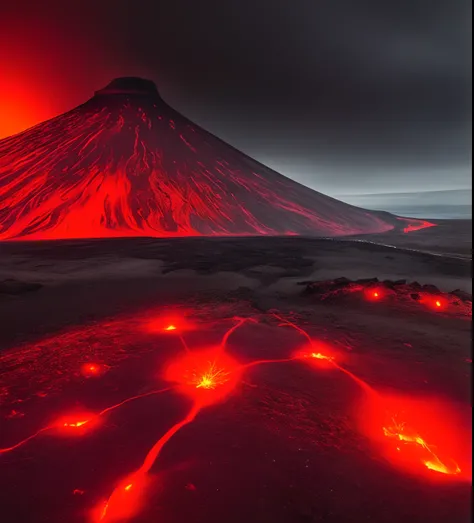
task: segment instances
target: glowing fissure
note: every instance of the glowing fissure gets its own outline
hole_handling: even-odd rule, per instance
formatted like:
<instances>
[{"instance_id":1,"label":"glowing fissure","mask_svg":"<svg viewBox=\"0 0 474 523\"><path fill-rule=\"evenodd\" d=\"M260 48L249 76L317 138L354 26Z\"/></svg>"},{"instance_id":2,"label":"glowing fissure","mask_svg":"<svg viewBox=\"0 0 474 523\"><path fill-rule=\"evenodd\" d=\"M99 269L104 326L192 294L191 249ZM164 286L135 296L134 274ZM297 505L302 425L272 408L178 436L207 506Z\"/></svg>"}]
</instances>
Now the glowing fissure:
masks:
<instances>
[{"instance_id":1,"label":"glowing fissure","mask_svg":"<svg viewBox=\"0 0 474 523\"><path fill-rule=\"evenodd\" d=\"M256 319L248 317L234 317L235 324L228 328L217 345L191 351L180 332L181 328L190 328L190 324L175 318L171 321L154 320L147 330L178 335L185 350L176 358L171 361L163 376L165 380L173 384L168 387L150 391L129 397L97 413L83 413L60 419L56 422L41 429L29 437L8 448L0 449L0 454L12 451L46 431L53 429L65 429L70 433L82 434L89 430L98 418L130 402L171 390L184 394L191 400L192 405L185 417L173 425L153 444L136 470L119 481L106 501L100 505L92 515L93 521L103 523L130 520L142 509L147 485L151 478L150 473L166 444L184 427L194 421L201 409L222 402L240 382L243 371L258 365L304 361L316 369L336 368L349 377L367 393L366 397L376 406L378 415L382 412L384 422L376 421L377 432L382 434L387 441L395 443L397 452L402 452L402 445L416 449L415 458L409 457L418 467L422 465L425 470L451 476L461 475L461 469L455 461L445 457L416 432L408 428L405 422L397 422L386 407L386 399L356 375L343 367L337 360L336 354L323 343L313 339L306 331L295 323L275 313L273 317L279 321L279 326L288 326L297 331L307 342L303 349L286 358L257 360L241 364L228 355L225 349L230 336L239 328L250 322L258 323ZM85 367L95 374L101 367L90 363Z\"/></svg>"},{"instance_id":2,"label":"glowing fissure","mask_svg":"<svg viewBox=\"0 0 474 523\"><path fill-rule=\"evenodd\" d=\"M416 446L425 451L425 456L420 458L420 462L428 469L437 472L450 475L457 475L462 472L458 465L454 460L450 460L450 463L443 463L437 454L433 450L433 449L420 435L415 432L411 431L407 428L406 423L398 423L395 418L391 418L391 424L387 427L383 427L383 433L387 438L399 440L402 444ZM400 450L399 446L396 450Z\"/></svg>"},{"instance_id":3,"label":"glowing fissure","mask_svg":"<svg viewBox=\"0 0 474 523\"><path fill-rule=\"evenodd\" d=\"M461 469L455 461L451 459L449 463L443 462L440 458L420 435L408 432L405 423L399 423L392 417L392 422L390 426L386 427L382 427L383 434L389 438L394 438L405 444L409 444L417 446L423 449L426 453L425 457L418 460L428 469L440 473L451 475L457 475L461 473ZM288 320L283 319L279 315L273 314L276 318L283 322L282 325L287 325L295 329L307 339L310 343L311 351L301 354L300 358L327 362L348 376L362 388L370 398L374 399L378 402L384 401L375 390L363 380L336 362L334 356L311 350L315 347L314 340L300 327Z\"/></svg>"},{"instance_id":4,"label":"glowing fissure","mask_svg":"<svg viewBox=\"0 0 474 523\"><path fill-rule=\"evenodd\" d=\"M45 239L144 236L259 235L307 234L319 236L333 236L381 232L392 229L398 220L385 221L377 215L332 199L303 186L263 166L191 123L164 103L157 93L137 97L129 90L127 94L120 95L105 91L76 109L15 136L0 141L0 239Z\"/></svg>"},{"instance_id":5,"label":"glowing fissure","mask_svg":"<svg viewBox=\"0 0 474 523\"><path fill-rule=\"evenodd\" d=\"M0 454L10 452L17 449L43 433L57 429L77 429L88 426L94 421L98 419L102 416L112 411L117 409L126 404L136 400L166 392L172 389L174 387L167 387L162 389L147 392L130 397L118 403L104 409L96 414L90 413L86 416L82 416L78 420L78 416L69 416L66 418L62 418L58 421L42 428L33 434L12 446L4 448L0 448Z\"/></svg>"},{"instance_id":6,"label":"glowing fissure","mask_svg":"<svg viewBox=\"0 0 474 523\"><path fill-rule=\"evenodd\" d=\"M408 224L403 228L403 232L406 233L414 232L420 230L436 226L436 224L429 222L425 220L420 220L412 218L407 218L397 217L398 220L406 222Z\"/></svg>"},{"instance_id":7,"label":"glowing fissure","mask_svg":"<svg viewBox=\"0 0 474 523\"><path fill-rule=\"evenodd\" d=\"M148 452L142 465L138 470L138 474L145 474L149 472L159 455L165 444L182 428L193 421L200 410L200 406L193 406L193 407L187 416L181 421L177 423L166 432L155 444Z\"/></svg>"},{"instance_id":8,"label":"glowing fissure","mask_svg":"<svg viewBox=\"0 0 474 523\"><path fill-rule=\"evenodd\" d=\"M251 318L237 318L237 323L227 330L217 348L205 352L204 356L198 352L191 352L183 337L179 335L186 350L186 355L169 368L166 376L168 380L176 382L184 386L183 391L193 399L193 406L187 416L182 420L174 425L160 438L156 442L148 452L141 466L116 487L107 501L96 513L100 516L96 519L101 522L119 520L128 517L138 511L140 507L136 497L130 496L136 490L135 484L144 484L147 475L153 466L166 443L182 428L193 421L202 408L219 401L229 392L236 382L238 376L235 372L236 368L233 361L223 352L230 335ZM175 324L170 324L162 328L164 332L173 332L177 330ZM233 382L230 376L234 371Z\"/></svg>"},{"instance_id":9,"label":"glowing fissure","mask_svg":"<svg viewBox=\"0 0 474 523\"><path fill-rule=\"evenodd\" d=\"M48 431L51 427L48 426L38 430L38 431L28 437L9 447L1 448L0 449L0 454L8 453L9 452L14 451L35 438L42 433Z\"/></svg>"}]
</instances>

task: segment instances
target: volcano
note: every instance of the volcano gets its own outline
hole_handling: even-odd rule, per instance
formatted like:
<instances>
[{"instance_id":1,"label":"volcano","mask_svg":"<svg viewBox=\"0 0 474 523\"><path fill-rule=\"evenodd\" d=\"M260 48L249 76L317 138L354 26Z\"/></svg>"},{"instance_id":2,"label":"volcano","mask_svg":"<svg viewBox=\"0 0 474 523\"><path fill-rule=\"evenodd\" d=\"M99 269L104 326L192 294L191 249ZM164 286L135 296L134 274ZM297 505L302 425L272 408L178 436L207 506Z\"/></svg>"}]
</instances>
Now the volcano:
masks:
<instances>
[{"instance_id":1,"label":"volcano","mask_svg":"<svg viewBox=\"0 0 474 523\"><path fill-rule=\"evenodd\" d=\"M398 219L386 213L364 210L341 202L310 189L264 166L196 125L165 103L152 81L136 78L117 78L77 108L0 142L0 240L18 239L29 240L147 236L151 237L237 235L293 235L336 236L382 232L395 228Z\"/></svg>"}]
</instances>

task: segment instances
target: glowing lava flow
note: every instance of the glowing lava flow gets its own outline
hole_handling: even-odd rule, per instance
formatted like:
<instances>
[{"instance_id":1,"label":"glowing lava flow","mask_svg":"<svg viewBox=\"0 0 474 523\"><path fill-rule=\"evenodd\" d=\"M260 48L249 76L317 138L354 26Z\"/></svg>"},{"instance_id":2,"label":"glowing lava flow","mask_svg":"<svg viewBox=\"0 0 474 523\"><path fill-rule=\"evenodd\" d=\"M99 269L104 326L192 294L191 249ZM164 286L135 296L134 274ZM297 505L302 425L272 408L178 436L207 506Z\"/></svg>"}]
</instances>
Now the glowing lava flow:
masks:
<instances>
[{"instance_id":1,"label":"glowing lava flow","mask_svg":"<svg viewBox=\"0 0 474 523\"><path fill-rule=\"evenodd\" d=\"M53 427L48 426L41 429L36 432L28 437L9 447L3 448L0 449L0 454L8 453L17 449L38 436L42 433L47 431L51 429Z\"/></svg>"},{"instance_id":2,"label":"glowing lava flow","mask_svg":"<svg viewBox=\"0 0 474 523\"><path fill-rule=\"evenodd\" d=\"M142 498L145 494L145 489L147 482L147 475L154 464L166 443L182 428L193 421L200 410L199 406L195 405L184 419L171 427L153 446L148 452L142 464L138 470L125 478L114 490L109 498L94 514L95 521L100 522L105 522L122 521L133 516L140 510Z\"/></svg>"},{"instance_id":3,"label":"glowing lava flow","mask_svg":"<svg viewBox=\"0 0 474 523\"><path fill-rule=\"evenodd\" d=\"M118 78L87 102L68 112L0 142L0 239L42 240L79 238L272 235L308 234L315 236L335 236L384 232L394 228L395 218L382 219L377 213L357 208L314 191L260 164L201 129L166 104L152 82L142 79Z\"/></svg>"},{"instance_id":4,"label":"glowing lava flow","mask_svg":"<svg viewBox=\"0 0 474 523\"><path fill-rule=\"evenodd\" d=\"M327 354L325 354L319 350L317 344L309 335L306 331L292 322L276 314L272 315L280 321L281 321L283 325L287 325L290 327L295 329L307 339L310 345L309 351L301 351L297 354L296 358L313 360L330 364L348 376L360 386L367 393L373 394L376 392L364 381L351 372L346 369L336 362L334 356Z\"/></svg>"},{"instance_id":5,"label":"glowing lava flow","mask_svg":"<svg viewBox=\"0 0 474 523\"><path fill-rule=\"evenodd\" d=\"M90 426L95 425L99 418L108 413L130 402L146 397L159 394L170 390L174 387L167 387L162 389L154 390L127 398L120 402L104 409L97 414L91 413L87 413L80 416L78 415L74 416L70 415L61 418L55 422L40 429L33 434L12 446L4 448L0 448L0 455L17 449L43 433L56 430L63 434L67 433L71 434L79 429L82 434L84 429L89 430Z\"/></svg>"},{"instance_id":6,"label":"glowing lava flow","mask_svg":"<svg viewBox=\"0 0 474 523\"><path fill-rule=\"evenodd\" d=\"M237 320L237 323L227 331L224 335L220 344L220 348L221 350L225 350L227 342L230 336L245 323L247 322L251 322L256 323L256 320L250 317L240 318L235 316L234 320Z\"/></svg>"},{"instance_id":7,"label":"glowing lava flow","mask_svg":"<svg viewBox=\"0 0 474 523\"><path fill-rule=\"evenodd\" d=\"M408 429L405 423L399 423L392 417L392 423L387 427L383 427L383 432L386 437L397 440L401 445L409 445L417 447L422 450L424 455L420 456L419 459L427 469L444 474L453 475L457 475L461 473L461 469L453 459L450 464L444 463L421 436L415 432ZM397 451L401 452L400 446L398 446Z\"/></svg>"},{"instance_id":8,"label":"glowing lava flow","mask_svg":"<svg viewBox=\"0 0 474 523\"><path fill-rule=\"evenodd\" d=\"M236 318L239 322L226 331L218 347L205 350L191 352L187 350L185 355L170 364L165 374L166 379L178 385L178 390L193 400L193 406L187 416L181 421L172 426L153 446L148 452L140 468L125 479L116 487L105 504L94 513L94 519L99 522L111 522L129 518L139 511L141 498L144 494L144 487L147 482L147 475L153 466L166 443L182 428L193 421L202 408L218 402L228 395L237 383L240 376L241 366L224 352L225 347L230 335L251 318Z\"/></svg>"},{"instance_id":9,"label":"glowing lava flow","mask_svg":"<svg viewBox=\"0 0 474 523\"><path fill-rule=\"evenodd\" d=\"M404 233L408 233L436 226L436 224L423 220L414 219L397 217L398 220L408 222L408 224L403 230Z\"/></svg>"},{"instance_id":10,"label":"glowing lava flow","mask_svg":"<svg viewBox=\"0 0 474 523\"><path fill-rule=\"evenodd\" d=\"M107 413L112 411L126 404L136 400L155 395L170 391L174 387L168 387L160 389L154 390L133 396L126 399L116 404L106 408L99 412L97 416L102 416Z\"/></svg>"},{"instance_id":11,"label":"glowing lava flow","mask_svg":"<svg viewBox=\"0 0 474 523\"><path fill-rule=\"evenodd\" d=\"M316 341L302 328L276 314L272 315L280 322L279 326L286 325L296 330L307 341L302 349L289 357L278 359L264 359L241 364L229 355L225 350L230 337L237 329L250 322L257 322L252 318L233 317L235 323L225 332L220 342L214 346L191 351L182 336L177 322L160 324L159 332L172 333L180 338L185 350L169 363L163 372L163 378L173 384L165 388L149 391L129 397L96 413L78 413L60 419L12 446L0 450L0 455L12 451L45 432L54 429L64 433L81 435L95 425L100 417L128 403L173 389L191 399L191 407L181 420L170 427L144 454L143 462L132 472L110 489L111 494L92 515L94 523L112 523L133 518L142 508L148 484L151 480L150 474L164 447L181 429L193 422L201 409L222 402L237 386L244 370L262 364L304 361L319 369L334 368L347 375L367 393L364 397L375 415L371 416L364 411L364 422L373 423L375 429L371 435L374 439L378 438L391 447L395 444L395 456L420 469L451 476L466 477L465 462L459 459L460 467L454 460L447 458L437 448L426 442L436 440L438 433L427 425L423 426L415 408L413 418L417 426L424 428L419 432L409 429L407 422L399 423L390 413L398 410L390 406L386 396L382 396L364 381L341 365L339 356L323 342ZM446 445L442 438L440 447L451 449L455 446ZM86 364L90 371L96 364Z\"/></svg>"},{"instance_id":12,"label":"glowing lava flow","mask_svg":"<svg viewBox=\"0 0 474 523\"><path fill-rule=\"evenodd\" d=\"M394 439L404 446L411 446L423 451L423 456L409 454L409 461L423 464L428 470L449 475L458 475L462 472L459 466L453 459L440 459L439 453L435 453L430 445L416 432L408 430L406 423L397 423L392 415L390 424L382 427L383 435L390 439ZM304 330L293 323L274 314L274 316L285 324L294 328L304 336L310 343L310 351L300 353L299 357L305 359L328 363L336 368L348 376L353 380L367 393L367 397L375 404L379 405L377 408L381 411L385 411L384 402L384 398L380 395L364 381L357 376L340 365L336 362L334 356L315 350L315 345L312 339ZM399 445L396 450L401 453L402 449Z\"/></svg>"}]
</instances>

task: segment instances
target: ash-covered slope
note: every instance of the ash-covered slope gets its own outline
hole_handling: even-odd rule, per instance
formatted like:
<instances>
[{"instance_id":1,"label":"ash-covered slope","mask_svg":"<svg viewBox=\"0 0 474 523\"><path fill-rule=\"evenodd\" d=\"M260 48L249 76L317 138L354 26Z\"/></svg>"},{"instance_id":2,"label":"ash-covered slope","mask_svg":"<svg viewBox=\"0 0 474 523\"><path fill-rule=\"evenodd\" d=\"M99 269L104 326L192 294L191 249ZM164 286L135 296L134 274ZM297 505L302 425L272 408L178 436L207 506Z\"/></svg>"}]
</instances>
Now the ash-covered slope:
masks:
<instances>
[{"instance_id":1,"label":"ash-covered slope","mask_svg":"<svg viewBox=\"0 0 474 523\"><path fill-rule=\"evenodd\" d=\"M0 239L48 239L132 236L251 235L299 235L334 236L387 231L396 223L395 217L354 207L316 192L283 176L248 157L197 126L171 108L161 99L153 82L136 78L120 78L112 82L84 104L69 112L0 142Z\"/></svg>"}]
</instances>

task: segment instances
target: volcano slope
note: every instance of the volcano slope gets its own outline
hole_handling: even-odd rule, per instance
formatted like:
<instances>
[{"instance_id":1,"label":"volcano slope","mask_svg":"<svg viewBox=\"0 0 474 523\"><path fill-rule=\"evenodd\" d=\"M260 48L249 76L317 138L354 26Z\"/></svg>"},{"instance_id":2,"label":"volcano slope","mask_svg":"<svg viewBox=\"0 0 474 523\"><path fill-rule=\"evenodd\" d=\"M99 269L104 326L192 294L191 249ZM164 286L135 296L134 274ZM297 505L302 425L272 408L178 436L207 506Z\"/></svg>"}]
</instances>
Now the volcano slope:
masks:
<instances>
[{"instance_id":1,"label":"volcano slope","mask_svg":"<svg viewBox=\"0 0 474 523\"><path fill-rule=\"evenodd\" d=\"M153 82L137 78L118 78L84 104L64 114L0 142L0 239L55 239L145 236L154 237L216 235L294 235L335 236L381 232L408 225L387 213L363 210L333 199L301 185L260 164L197 126L170 107L161 98ZM423 222L412 220L416 227Z\"/></svg>"}]
</instances>

